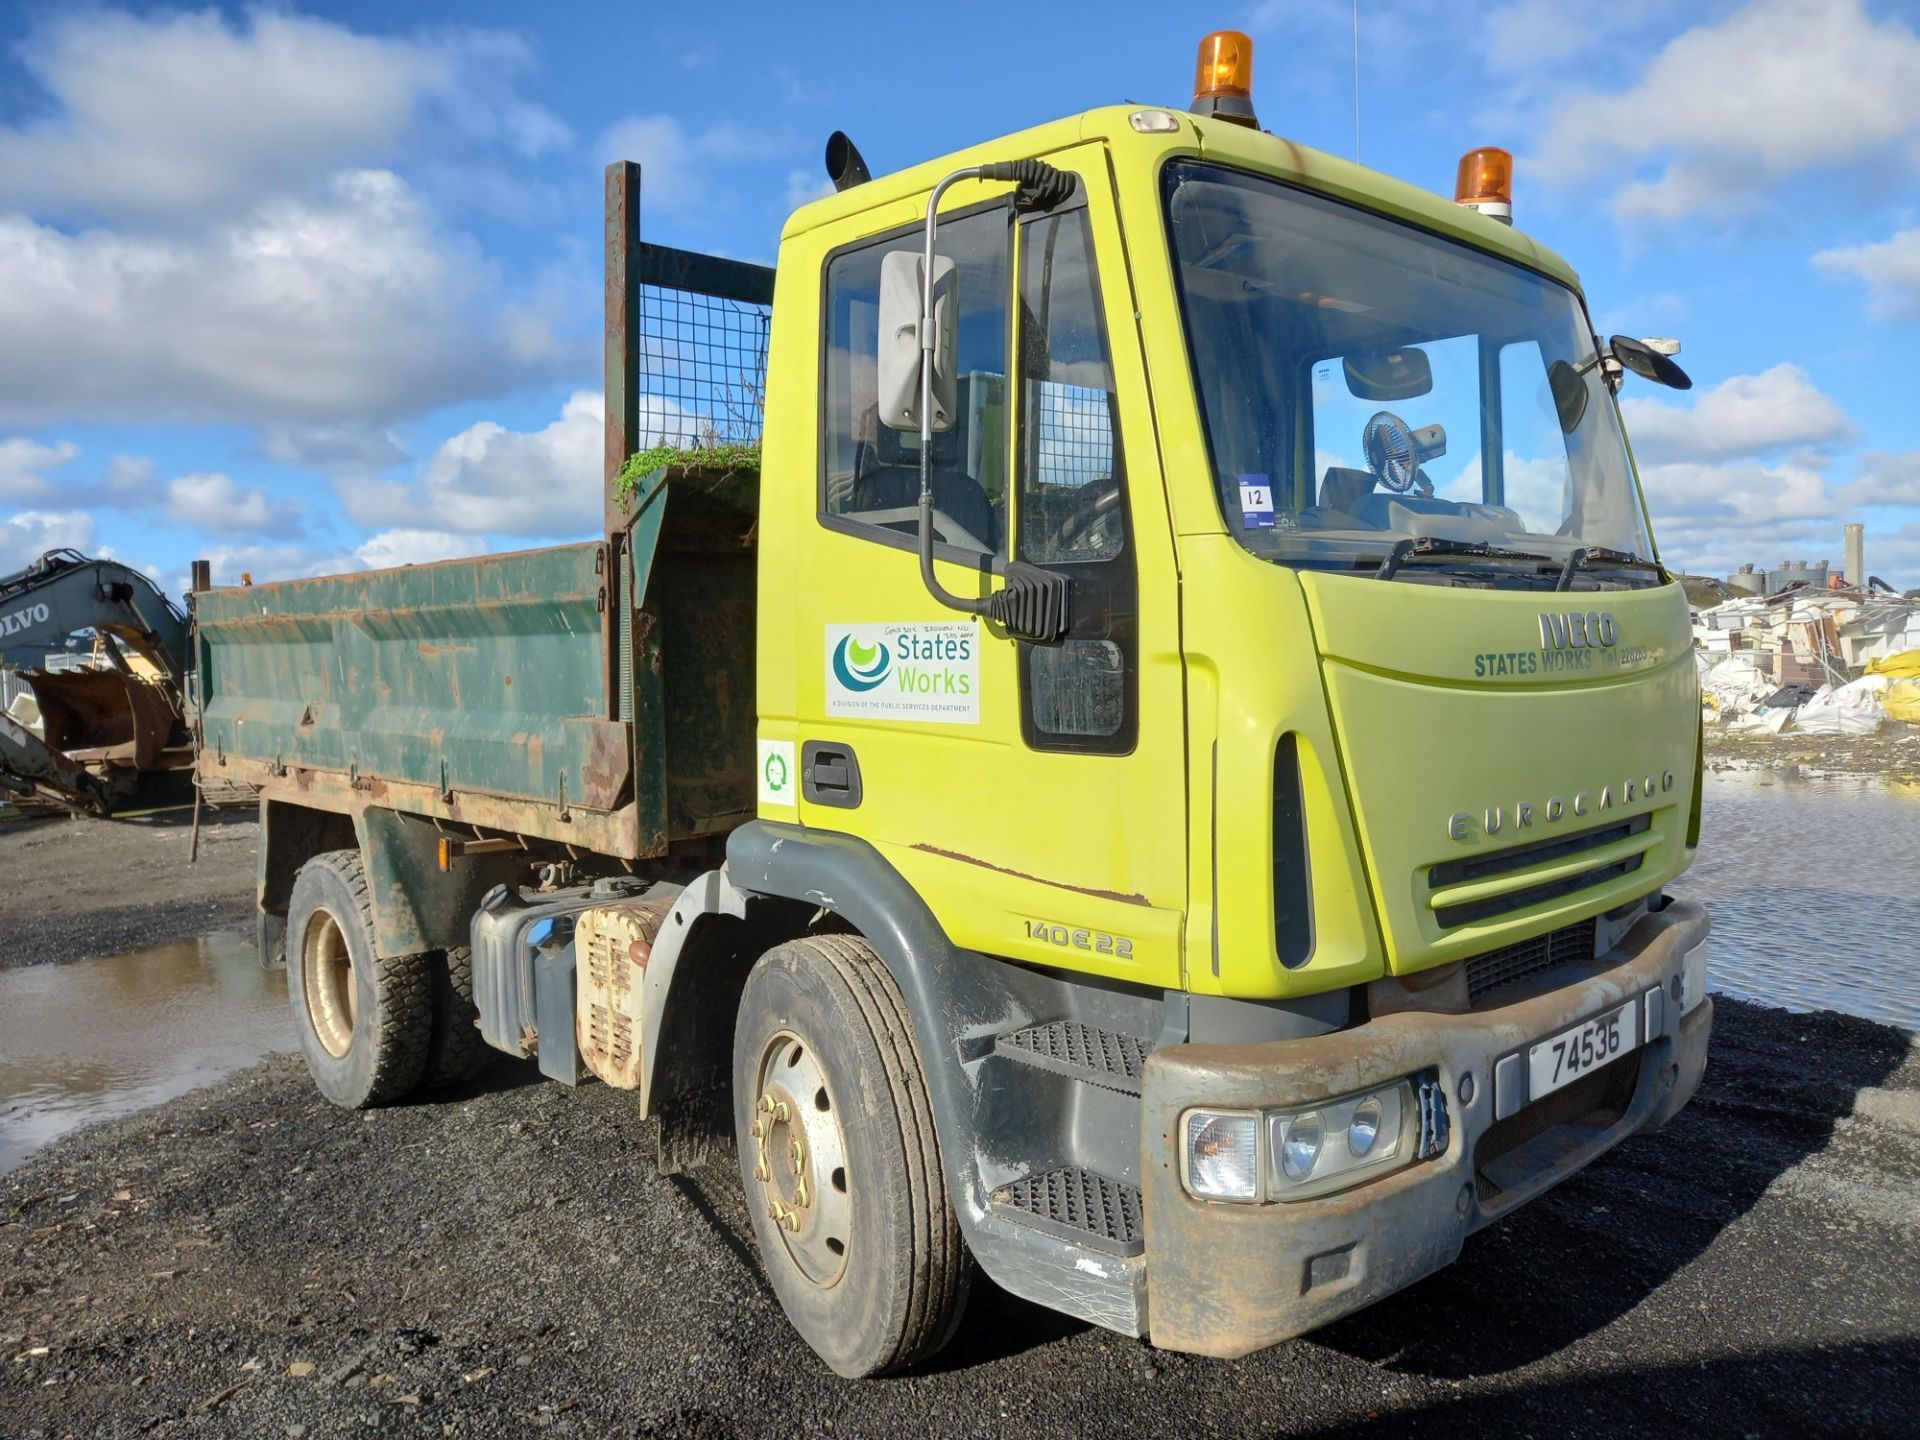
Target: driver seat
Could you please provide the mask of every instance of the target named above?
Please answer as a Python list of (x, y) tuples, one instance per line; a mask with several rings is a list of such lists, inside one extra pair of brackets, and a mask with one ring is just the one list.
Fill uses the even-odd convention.
[(1376, 479), (1372, 472), (1339, 467), (1329, 467), (1321, 486), (1318, 502), (1322, 507), (1358, 517), (1360, 505), (1374, 490)]

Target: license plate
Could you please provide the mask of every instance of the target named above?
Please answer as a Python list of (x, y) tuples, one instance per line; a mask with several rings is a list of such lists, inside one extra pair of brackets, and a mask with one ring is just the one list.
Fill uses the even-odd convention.
[(1529, 1099), (1533, 1102), (1631, 1051), (1640, 1045), (1640, 1004), (1631, 1002), (1533, 1045), (1529, 1053)]

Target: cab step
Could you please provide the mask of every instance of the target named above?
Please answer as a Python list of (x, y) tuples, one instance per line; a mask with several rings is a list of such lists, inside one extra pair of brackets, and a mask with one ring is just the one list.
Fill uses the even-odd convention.
[(1068, 1167), (1021, 1177), (991, 1192), (992, 1208), (1009, 1218), (1080, 1245), (1122, 1257), (1138, 1256), (1145, 1249), (1140, 1189), (1080, 1167)]
[(1064, 1020), (1035, 1025), (997, 1037), (996, 1052), (1015, 1060), (1128, 1095), (1139, 1096), (1141, 1069), (1153, 1043), (1129, 1034), (1099, 1029), (1080, 1022)]

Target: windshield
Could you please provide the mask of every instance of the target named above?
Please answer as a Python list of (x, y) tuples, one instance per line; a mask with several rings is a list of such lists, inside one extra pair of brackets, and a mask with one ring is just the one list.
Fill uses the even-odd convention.
[(1229, 529), (1249, 551), (1279, 564), (1338, 570), (1379, 570), (1399, 546), (1420, 564), (1526, 585), (1554, 583), (1581, 549), (1579, 586), (1658, 583), (1615, 407), (1598, 370), (1594, 341), (1576, 296), (1560, 284), (1468, 248), (1274, 181), (1211, 165), (1181, 162), (1165, 171), (1165, 197), (1185, 324), (1219, 500)]

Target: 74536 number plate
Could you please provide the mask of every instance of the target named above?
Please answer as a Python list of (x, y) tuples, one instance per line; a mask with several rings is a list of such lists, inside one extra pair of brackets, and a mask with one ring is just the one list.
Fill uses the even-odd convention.
[(1637, 1048), (1641, 1041), (1639, 1003), (1630, 1002), (1531, 1046), (1529, 1053), (1529, 1101), (1535, 1101)]

